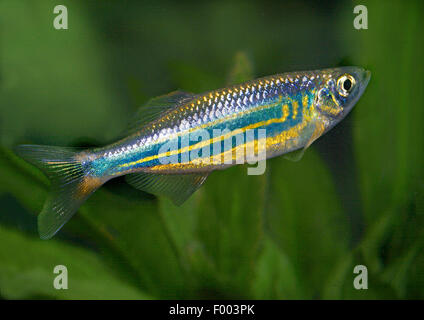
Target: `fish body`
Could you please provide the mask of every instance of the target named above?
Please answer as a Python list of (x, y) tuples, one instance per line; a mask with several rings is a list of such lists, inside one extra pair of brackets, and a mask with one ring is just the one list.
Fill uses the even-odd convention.
[(330, 69), (279, 74), (200, 94), (194, 94), (178, 91), (152, 100), (139, 111), (136, 124), (126, 137), (108, 146), (75, 153), (65, 148), (26, 145), (17, 147), (17, 153), (44, 170), (53, 182), (53, 193), (39, 217), (39, 230), (42, 238), (51, 238), (88, 197), (105, 182), (114, 177), (126, 175), (129, 183), (138, 188), (156, 194), (166, 195), (178, 204), (186, 200), (204, 181), (211, 171), (247, 162), (256, 155), (258, 160), (276, 156), (307, 148), (315, 140), (344, 118), (362, 94), (370, 78), (370, 72), (354, 66)]
[[(266, 150), (269, 157), (287, 152), (302, 147), (303, 131), (314, 118), (313, 102), (316, 88), (312, 81), (303, 81), (299, 75), (277, 75), (191, 97), (173, 108), (132, 135), (111, 146), (95, 150), (92, 165), (97, 168), (96, 174), (100, 176), (115, 176), (139, 171), (174, 174), (201, 172), (224, 168), (229, 166), (222, 161), (213, 161), (231, 152), (234, 157), (238, 149), (244, 149), (249, 142), (244, 139), (236, 139), (236, 137), (245, 134), (247, 130), (264, 129), (267, 134)], [(189, 161), (193, 154), (206, 154), (198, 158), (204, 161)], [(175, 146), (170, 152), (159, 152), (166, 145)], [(250, 142), (254, 144), (258, 138), (257, 133)], [(177, 161), (170, 161), (172, 156), (178, 157)], [(215, 148), (221, 141), (221, 147)], [(224, 143), (233, 139), (232, 143)], [(201, 152), (209, 148), (209, 152)], [(168, 164), (163, 162), (174, 162)]]

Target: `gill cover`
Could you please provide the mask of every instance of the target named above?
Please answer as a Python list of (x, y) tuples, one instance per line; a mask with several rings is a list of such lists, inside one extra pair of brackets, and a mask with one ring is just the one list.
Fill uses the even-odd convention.
[(339, 104), (336, 98), (332, 89), (333, 85), (331, 80), (329, 83), (318, 91), (316, 96), (315, 105), (318, 111), (327, 116), (331, 118), (337, 117), (343, 110), (343, 109)]

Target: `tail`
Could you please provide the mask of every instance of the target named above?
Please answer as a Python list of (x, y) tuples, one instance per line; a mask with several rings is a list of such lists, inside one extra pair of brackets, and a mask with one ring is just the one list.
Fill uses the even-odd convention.
[(20, 145), (15, 148), (15, 152), (27, 161), (33, 164), (42, 170), (51, 181), (51, 191), (38, 218), (38, 228), (41, 239), (48, 239), (54, 236), (61, 228), (75, 213), (84, 201), (96, 190), (104, 183), (101, 179), (90, 176), (87, 172), (86, 165), (81, 162), (83, 158), (80, 153), (75, 152), (68, 148), (34, 145)]

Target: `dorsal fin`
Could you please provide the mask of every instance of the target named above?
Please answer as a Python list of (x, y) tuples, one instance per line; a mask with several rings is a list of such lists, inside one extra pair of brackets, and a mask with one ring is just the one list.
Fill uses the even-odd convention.
[(204, 173), (169, 175), (146, 173), (143, 172), (139, 173), (135, 173), (126, 175), (126, 179), (129, 184), (138, 189), (152, 194), (165, 196), (171, 199), (176, 205), (180, 205), (186, 201), (204, 182), (208, 176), (209, 172)]
[(128, 126), (126, 132), (125, 130), (125, 135), (128, 135), (137, 131), (144, 127), (148, 123), (158, 118), (166, 112), (175, 107), (183, 104), (193, 99), (195, 95), (191, 93), (182, 91), (176, 91), (154, 98), (150, 99), (147, 103), (141, 106), (136, 113), (133, 119)]

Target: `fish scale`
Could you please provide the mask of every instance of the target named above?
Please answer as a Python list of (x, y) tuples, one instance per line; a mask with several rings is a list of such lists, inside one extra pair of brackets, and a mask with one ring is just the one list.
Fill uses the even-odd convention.
[(44, 239), (51, 238), (71, 217), (85, 200), (105, 182), (118, 176), (126, 175), (128, 183), (141, 190), (168, 197), (176, 204), (181, 204), (204, 183), (207, 177), (212, 171), (255, 160), (262, 160), (296, 151), (301, 153), (294, 158), (299, 158), (314, 141), (343, 119), (362, 95), (370, 78), (370, 72), (357, 67), (343, 67), (329, 69), (278, 74), (199, 94), (178, 91), (151, 100), (139, 111), (136, 121), (125, 138), (102, 148), (73, 151), (68, 148), (30, 145), (17, 146), (16, 153), (45, 172), (52, 182), (51, 194), (38, 218), (39, 236)]

